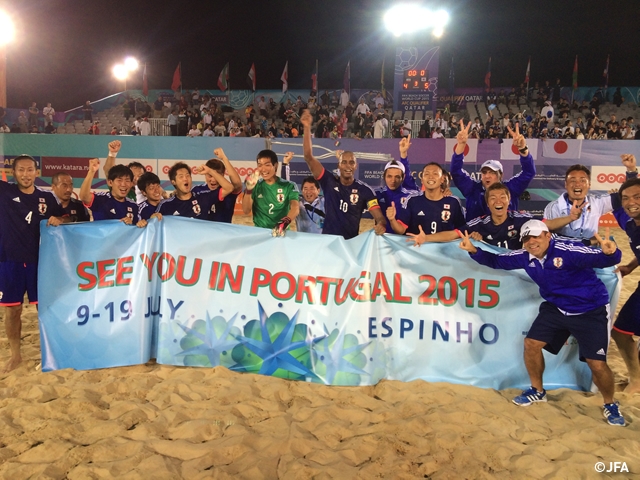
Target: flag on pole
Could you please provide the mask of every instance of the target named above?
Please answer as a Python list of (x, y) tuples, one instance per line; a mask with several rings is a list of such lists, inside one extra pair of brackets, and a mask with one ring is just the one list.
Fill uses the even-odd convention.
[(255, 93), (256, 87), (256, 75), (255, 66), (253, 62), (252, 65), (248, 73), (247, 81), (252, 88), (252, 89)]
[(386, 98), (385, 79), (384, 77), (385, 63), (385, 59), (383, 58), (382, 68), (381, 73), (381, 94), (383, 98)]
[(143, 83), (142, 92), (144, 96), (147, 96), (148, 94), (148, 86), (147, 69), (146, 62), (145, 65), (143, 73)]
[(529, 84), (530, 78), (530, 56), (529, 59), (526, 70), (524, 83), (527, 84)]
[(312, 90), (316, 92), (318, 92), (318, 60), (316, 59), (315, 67), (315, 71), (314, 72), (311, 76), (312, 82)]
[(181, 76), (181, 63), (179, 63), (175, 70), (173, 75), (173, 79), (171, 87), (174, 92), (179, 90), (180, 89), (182, 85)]
[(283, 72), (281, 76), (281, 80), (283, 83), (282, 89), (283, 93), (287, 92), (288, 88), (288, 61), (287, 61), (284, 68)]
[(608, 54), (605, 68), (603, 72), (604, 82), (604, 88), (606, 89), (608, 88), (609, 72), (609, 63), (610, 57)]
[(453, 103), (453, 99), (455, 87), (455, 83), (454, 62), (454, 58), (452, 57), (450, 70), (449, 77), (449, 92), (452, 98)]
[(343, 87), (347, 93), (350, 93), (350, 61), (349, 61), (346, 67), (343, 80)]
[(490, 89), (491, 81), (491, 56), (489, 59), (488, 68), (484, 78), (485, 90), (487, 93)]
[(229, 83), (229, 63), (227, 62), (220, 73), (217, 83), (218, 86), (221, 91), (226, 91), (228, 87)]
[(577, 54), (576, 56), (573, 70), (572, 83), (572, 87), (575, 91), (578, 87), (578, 63)]

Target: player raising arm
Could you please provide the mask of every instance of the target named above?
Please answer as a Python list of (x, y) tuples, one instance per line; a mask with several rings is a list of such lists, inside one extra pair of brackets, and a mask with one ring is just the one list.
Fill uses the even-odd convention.
[(345, 151), (340, 155), (338, 166), (340, 176), (336, 177), (333, 173), (327, 171), (319, 161), (312, 154), (311, 126), (313, 121), (311, 115), (306, 109), (300, 120), (304, 128), (303, 148), (304, 152), (304, 158), (313, 175), (319, 182), (322, 187), (325, 197), (325, 208), (326, 216), (322, 234), (340, 235), (347, 239), (353, 238), (358, 235), (360, 221), (365, 210), (369, 210), (375, 221), (375, 232), (379, 235), (385, 233), (387, 222), (382, 213), (372, 188), (366, 184), (354, 178), (357, 162), (353, 152)]

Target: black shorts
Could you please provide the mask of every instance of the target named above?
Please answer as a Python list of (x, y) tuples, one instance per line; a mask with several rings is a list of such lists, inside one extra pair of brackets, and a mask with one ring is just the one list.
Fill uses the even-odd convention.
[(37, 263), (9, 262), (0, 262), (0, 306), (15, 306), (22, 305), (25, 293), (27, 293), (30, 304), (38, 304), (37, 291), (37, 277), (38, 267)]
[(566, 315), (561, 312), (552, 304), (544, 301), (540, 306), (539, 312), (526, 337), (546, 343), (544, 349), (553, 354), (557, 354), (566, 342), (570, 335), (574, 336), (578, 342), (580, 359), (582, 361), (589, 359), (605, 361), (609, 342), (608, 311), (608, 305), (600, 307), (578, 315)]
[(634, 293), (629, 297), (619, 313), (613, 328), (621, 333), (635, 335), (640, 335), (640, 281)]

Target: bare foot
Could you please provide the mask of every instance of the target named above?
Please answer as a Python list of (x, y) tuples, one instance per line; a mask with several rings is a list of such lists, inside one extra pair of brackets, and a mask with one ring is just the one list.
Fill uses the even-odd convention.
[(22, 359), (20, 355), (16, 356), (18, 357), (11, 357), (7, 363), (6, 363), (2, 373), (8, 373), (17, 368), (22, 361)]
[(640, 381), (635, 381), (637, 382), (630, 382), (624, 390), (625, 393), (630, 394), (640, 394)]

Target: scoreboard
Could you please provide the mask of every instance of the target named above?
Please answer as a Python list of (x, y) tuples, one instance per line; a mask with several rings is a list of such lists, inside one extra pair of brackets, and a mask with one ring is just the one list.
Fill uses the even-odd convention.
[(429, 91), (429, 75), (428, 70), (424, 69), (419, 70), (415, 69), (411, 69), (406, 71), (402, 87), (403, 90), (420, 90)]
[(437, 102), (439, 47), (425, 45), (418, 47), (397, 47), (394, 74), (394, 110), (406, 112), (413, 111), (421, 111), (425, 113), (434, 112)]

